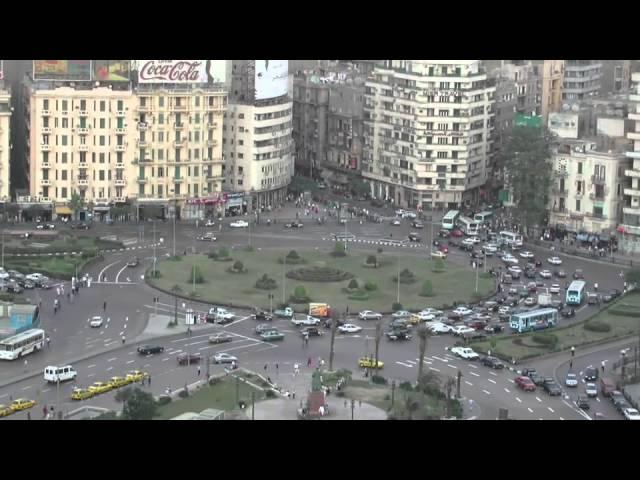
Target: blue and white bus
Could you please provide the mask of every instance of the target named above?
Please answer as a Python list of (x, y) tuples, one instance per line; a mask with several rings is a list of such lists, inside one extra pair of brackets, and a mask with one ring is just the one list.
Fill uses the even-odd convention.
[(456, 223), (461, 212), (454, 210), (450, 210), (442, 219), (442, 229), (452, 230), (456, 227)]
[(539, 330), (549, 328), (554, 326), (557, 324), (558, 312), (556, 308), (544, 308), (513, 314), (510, 318), (510, 328), (517, 333), (522, 333), (535, 330)]
[(45, 339), (45, 332), (41, 329), (31, 329), (0, 341), (0, 360), (14, 360), (28, 354), (39, 351), (44, 347)]
[(506, 245), (512, 248), (521, 248), (523, 245), (523, 236), (517, 233), (509, 231), (499, 231), (499, 237), (502, 244)]
[(487, 224), (489, 221), (493, 216), (493, 212), (488, 211), (484, 211), (474, 215), (474, 220), (479, 223), (482, 224)]
[(585, 297), (585, 292), (586, 282), (581, 280), (574, 280), (569, 286), (566, 293), (566, 305), (580, 305)]
[(470, 236), (474, 236), (478, 235), (479, 229), (479, 223), (467, 217), (462, 216), (458, 218), (458, 226), (462, 232), (466, 235)]

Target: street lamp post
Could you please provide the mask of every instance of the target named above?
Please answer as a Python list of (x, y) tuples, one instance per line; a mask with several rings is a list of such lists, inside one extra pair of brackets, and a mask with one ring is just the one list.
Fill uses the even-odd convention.
[(156, 225), (155, 220), (154, 218), (153, 225), (153, 278), (156, 278), (156, 262), (157, 258), (156, 251)]
[(270, 314), (274, 313), (273, 312), (273, 303), (274, 295), (270, 293), (268, 295), (270, 302)]
[(58, 376), (56, 384), (57, 385), (56, 392), (56, 410), (58, 410), (59, 412), (60, 398), (60, 380), (59, 376)]
[(400, 257), (398, 257), (397, 260), (397, 297), (396, 301), (399, 305), (400, 301)]
[(285, 284), (286, 280), (285, 271), (286, 260), (286, 256), (283, 255), (283, 260), (282, 279), (282, 299), (283, 307), (286, 302), (285, 293)]

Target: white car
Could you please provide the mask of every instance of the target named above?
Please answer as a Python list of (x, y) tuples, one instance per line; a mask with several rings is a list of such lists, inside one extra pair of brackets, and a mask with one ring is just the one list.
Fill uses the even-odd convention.
[(210, 227), (215, 226), (215, 222), (211, 219), (209, 219), (205, 224), (206, 227)]
[(541, 277), (547, 279), (552, 277), (552, 272), (548, 270), (543, 270), (539, 273)]
[(522, 258), (528, 259), (529, 258), (534, 258), (534, 254), (532, 252), (528, 251), (524, 251), (518, 254)]
[(225, 363), (231, 363), (236, 362), (238, 361), (237, 357), (231, 355), (226, 353), (219, 353), (215, 355), (214, 356), (214, 361), (216, 364)]
[(472, 314), (474, 312), (470, 309), (462, 306), (455, 309), (451, 312), (459, 316), (467, 316)]
[(448, 255), (441, 251), (434, 251), (430, 254), (432, 258), (435, 258), (446, 259)]
[(552, 284), (549, 289), (549, 292), (553, 294), (559, 294), (560, 292), (560, 285), (558, 284)]
[(305, 315), (307, 316), (301, 319), (292, 318), (291, 322), (292, 322), (293, 325), (298, 326), (316, 326), (320, 324), (320, 320), (310, 315)]
[(418, 320), (422, 322), (426, 322), (431, 321), (435, 319), (435, 315), (432, 313), (426, 311), (422, 311), (415, 314), (414, 315)]
[(373, 311), (365, 310), (361, 311), (358, 315), (361, 320), (377, 320), (382, 318), (382, 314)]
[(482, 248), (485, 252), (486, 253), (496, 253), (498, 249), (497, 245), (493, 244), (485, 244)]
[(499, 306), (498, 312), (499, 314), (504, 315), (508, 314), (511, 310), (511, 307), (507, 306), (501, 306), (500, 308)]
[(395, 219), (391, 221), (391, 225), (394, 226), (399, 226), (401, 225), (401, 221), (399, 219)]
[(598, 396), (598, 391), (597, 386), (593, 383), (587, 383), (585, 387), (585, 392), (588, 397), (594, 398)]
[(405, 214), (405, 210), (401, 209), (399, 209), (395, 211), (395, 215), (399, 217), (401, 217)]
[(235, 316), (236, 315), (223, 308), (217, 308), (211, 309), (209, 313), (213, 315), (215, 315), (215, 319), (218, 320), (232, 320)]
[(341, 333), (357, 333), (363, 330), (363, 328), (357, 325), (348, 323), (338, 327), (338, 331)]
[(89, 320), (90, 327), (94, 328), (98, 328), (102, 326), (103, 322), (103, 320), (101, 316), (94, 316)]
[(622, 412), (626, 420), (640, 420), (640, 413), (637, 409), (633, 408), (625, 408)]
[(242, 220), (238, 220), (230, 223), (230, 227), (235, 228), (247, 228), (249, 225), (247, 221)]
[(461, 243), (464, 245), (470, 246), (475, 244), (477, 242), (474, 242), (472, 237), (471, 237), (464, 239)]
[(392, 317), (396, 319), (401, 318), (407, 318), (411, 316), (411, 313), (407, 311), (403, 310), (401, 310), (394, 312), (392, 315)]
[(522, 269), (517, 265), (513, 265), (508, 268), (508, 270), (509, 272), (522, 273)]
[(0, 270), (0, 279), (5, 280), (3, 279), (8, 279), (10, 276), (10, 274), (3, 270)]
[(459, 336), (463, 335), (467, 333), (471, 333), (475, 331), (473, 328), (465, 326), (466, 325), (459, 325), (452, 327), (450, 330), (454, 335)]
[(506, 263), (517, 264), (519, 263), (518, 259), (514, 257), (514, 256), (510, 254), (507, 254), (502, 257), (502, 261)]
[(527, 297), (524, 302), (524, 305), (527, 306), (532, 306), (536, 305), (537, 301), (534, 297)]
[(443, 323), (439, 322), (429, 322), (425, 324), (428, 329), (434, 334), (449, 333), (452, 331), (452, 327)]
[(555, 256), (547, 259), (548, 263), (555, 265), (560, 265), (562, 264), (562, 260), (558, 257), (556, 257)]
[(26, 279), (31, 281), (34, 282), (43, 281), (47, 279), (45, 276), (39, 273), (33, 273), (25, 276)]
[(438, 316), (443, 314), (443, 312), (442, 311), (431, 307), (427, 307), (422, 310), (422, 312), (435, 315)]
[(464, 359), (471, 360), (479, 359), (479, 355), (472, 349), (467, 347), (455, 347), (450, 350), (453, 354)]
[(413, 212), (407, 211), (405, 211), (401, 216), (402, 218), (415, 219), (417, 218), (417, 214)]
[(565, 380), (565, 385), (568, 387), (577, 387), (578, 385), (578, 378), (576, 374), (574, 373), (568, 373)]

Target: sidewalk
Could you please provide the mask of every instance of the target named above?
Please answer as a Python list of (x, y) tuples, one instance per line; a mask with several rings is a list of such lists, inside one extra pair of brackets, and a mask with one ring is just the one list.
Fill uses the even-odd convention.
[(590, 254), (588, 250), (583, 248), (570, 247), (564, 246), (555, 242), (535, 240), (525, 243), (538, 247), (543, 248), (551, 252), (551, 246), (555, 247), (555, 251), (571, 257), (583, 259), (598, 263), (619, 265), (623, 268), (631, 268), (640, 266), (640, 258), (636, 256), (627, 255), (615, 253), (613, 255), (610, 253), (602, 257), (594, 254)]
[[(145, 329), (135, 340), (136, 343), (151, 339), (180, 334), (187, 335), (189, 326), (184, 324), (184, 314), (181, 309), (178, 313), (178, 325), (174, 327), (169, 327), (168, 323), (174, 320), (174, 315), (160, 314), (150, 313), (148, 323)], [(190, 325), (192, 336), (202, 331), (213, 330), (213, 324), (207, 323)]]

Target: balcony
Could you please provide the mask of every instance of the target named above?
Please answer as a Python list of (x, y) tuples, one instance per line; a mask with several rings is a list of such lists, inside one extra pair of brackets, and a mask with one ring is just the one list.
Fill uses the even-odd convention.
[(125, 186), (126, 184), (126, 180), (122, 179), (115, 179), (114, 183), (115, 183), (116, 186)]
[(51, 167), (49, 162), (44, 162), (41, 164), (41, 168), (46, 169), (52, 168)]
[(152, 105), (139, 105), (137, 109), (141, 112), (151, 112), (152, 110)]
[(77, 184), (80, 186), (87, 186), (89, 182), (89, 180), (88, 176), (79, 176), (77, 180)]
[(42, 151), (49, 151), (51, 150), (51, 146), (48, 144), (42, 144), (41, 147)]
[(123, 162), (120, 162), (115, 164), (115, 168), (120, 169), (126, 168), (125, 167), (125, 166)]
[(83, 169), (84, 169), (88, 168), (88, 164), (86, 160), (86, 159), (84, 160), (80, 160), (79, 163), (78, 168)]
[(640, 197), (640, 188), (624, 188), (623, 190), (623, 194), (626, 195), (628, 195), (634, 197)]
[(185, 145), (186, 141), (185, 139), (181, 139), (179, 140), (175, 140), (173, 143), (174, 147), (178, 148), (186, 146)]
[(85, 152), (89, 150), (89, 145), (85, 144), (82, 144), (78, 145), (78, 150), (81, 152)]
[(119, 145), (115, 145), (115, 151), (118, 152), (125, 152), (126, 150), (126, 146), (125, 144), (121, 144)]
[(608, 219), (608, 216), (601, 213), (591, 212), (586, 212), (583, 214), (587, 217), (598, 220), (604, 220)]
[(41, 113), (42, 116), (48, 116), (46, 117), (50, 116), (50, 111), (48, 110), (42, 110)]
[(119, 128), (115, 128), (115, 133), (118, 134), (126, 134), (126, 128), (122, 127), (117, 127)]
[(629, 112), (628, 117), (629, 120), (636, 121), (640, 121), (640, 111), (636, 112)]
[(52, 132), (52, 128), (50, 127), (42, 127), (41, 129), (41, 133), (44, 134), (51, 134)]
[(640, 159), (640, 151), (629, 151), (625, 152), (626, 157), (634, 159)]
[(86, 127), (78, 127), (77, 129), (77, 133), (80, 135), (87, 135), (89, 129)]
[(88, 111), (86, 110), (79, 110), (79, 116), (85, 117), (88, 116)]
[(126, 197), (115, 197), (114, 200), (117, 203), (126, 203)]
[(640, 140), (640, 132), (628, 132), (627, 134), (627, 138), (631, 140)]
[(625, 170), (625, 176), (629, 177), (640, 178), (640, 169), (627, 169), (629, 170)]
[(218, 123), (216, 122), (208, 122), (207, 124), (207, 128), (216, 128), (218, 127)]
[(51, 181), (48, 179), (45, 179), (41, 180), (41, 185), (44, 186), (49, 186), (51, 185)]
[(592, 175), (591, 178), (591, 183), (594, 184), (599, 185), (603, 185), (606, 183), (606, 179), (605, 178), (600, 176)]
[(174, 128), (177, 130), (183, 130), (184, 128), (184, 123), (180, 122), (181, 123), (174, 123)]
[(209, 147), (213, 147), (217, 146), (217, 140), (213, 140), (209, 139), (211, 140), (207, 140), (207, 146)]
[(582, 191), (576, 191), (574, 195), (575, 197), (575, 198), (579, 199), (583, 198), (584, 194), (584, 192)]
[(137, 182), (141, 184), (145, 184), (147, 183), (147, 179), (144, 177), (137, 177)]
[(633, 207), (631, 206), (626, 206), (628, 207), (623, 207), (623, 214), (636, 215), (640, 215), (640, 206)]
[(137, 127), (139, 131), (146, 131), (148, 128), (148, 124), (145, 122), (139, 122)]
[(551, 189), (553, 194), (563, 196), (567, 196), (568, 194), (568, 190), (566, 189), (561, 189), (558, 187), (554, 187)]
[(137, 142), (138, 147), (144, 147), (148, 146), (148, 142), (146, 140), (142, 139), (138, 139)]
[(184, 181), (184, 177), (174, 177), (173, 180), (174, 183), (182, 183)]
[(125, 112), (124, 110), (120, 110), (115, 112), (117, 117), (123, 117), (125, 116)]
[(564, 178), (568, 177), (568, 172), (565, 170), (554, 170), (554, 176), (562, 178)]
[[(222, 178), (223, 178), (223, 174), (217, 175), (216, 175), (212, 173), (207, 173), (206, 176), (206, 180), (218, 180)], [(244, 174), (238, 174), (237, 177), (239, 177), (243, 178), (244, 176)]]
[(555, 207), (551, 209), (552, 212), (557, 213), (568, 214), (569, 212), (567, 208), (565, 207)]
[(189, 106), (185, 105), (180, 104), (182, 105), (172, 105), (170, 108), (173, 110), (182, 111), (186, 111), (188, 107)]

